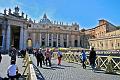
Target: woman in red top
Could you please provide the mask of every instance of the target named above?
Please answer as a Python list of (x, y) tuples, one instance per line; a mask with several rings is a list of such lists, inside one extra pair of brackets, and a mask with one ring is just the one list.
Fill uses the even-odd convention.
[(49, 67), (51, 67), (51, 55), (49, 49), (47, 49), (45, 53), (45, 57), (46, 65), (47, 67), (47, 60), (49, 63)]

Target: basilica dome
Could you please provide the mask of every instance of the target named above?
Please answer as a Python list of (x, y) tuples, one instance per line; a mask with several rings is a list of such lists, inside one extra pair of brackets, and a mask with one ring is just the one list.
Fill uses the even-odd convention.
[(45, 13), (42, 19), (41, 19), (39, 23), (42, 24), (52, 24), (50, 20), (48, 19), (46, 14)]

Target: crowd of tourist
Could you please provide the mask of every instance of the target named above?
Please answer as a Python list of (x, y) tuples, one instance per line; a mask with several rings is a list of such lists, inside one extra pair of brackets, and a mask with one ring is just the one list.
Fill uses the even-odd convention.
[[(19, 73), (18, 72), (18, 68), (16, 64), (16, 57), (17, 55), (21, 57), (25, 57), (26, 53), (26, 50), (27, 50), (29, 54), (33, 54), (36, 58), (37, 64), (36, 64), (39, 68), (39, 65), (42, 69), (43, 66), (41, 65), (47, 65), (45, 66), (50, 67), (52, 66), (51, 61), (51, 59), (53, 55), (53, 50), (52, 50), (48, 48), (45, 50), (41, 48), (39, 49), (24, 49), (17, 51), (13, 45), (12, 45), (9, 51), (9, 55), (11, 58), (11, 63), (8, 67), (7, 72), (8, 77), (12, 80), (14, 80), (14, 78), (18, 78), (22, 75)], [(95, 70), (95, 64), (96, 56), (96, 52), (93, 47), (92, 49), (91, 47), (90, 56), (89, 54), (89, 59), (90, 65), (93, 70)], [(82, 50), (81, 53), (81, 57), (82, 65), (83, 69), (86, 69), (86, 63), (85, 63), (87, 59), (85, 50)], [(58, 56), (57, 60), (57, 64), (60, 65), (61, 65), (62, 55), (63, 57), (62, 52), (59, 48), (57, 52), (57, 58)], [(0, 63), (2, 59), (1, 51), (0, 54)], [(48, 64), (49, 62), (49, 66)]]

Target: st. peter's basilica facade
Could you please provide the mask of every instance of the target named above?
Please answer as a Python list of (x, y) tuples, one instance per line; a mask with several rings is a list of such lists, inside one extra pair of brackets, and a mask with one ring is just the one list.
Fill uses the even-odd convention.
[[(94, 46), (97, 50), (97, 48), (100, 49), (101, 45), (102, 44), (102, 46), (104, 45), (102, 41), (104, 40), (99, 41), (101, 42), (100, 44), (95, 41), (102, 37), (102, 38), (110, 32), (117, 31), (118, 34), (115, 34), (118, 36), (116, 44), (118, 45), (117, 49), (120, 49), (119, 44), (120, 36), (120, 29), (116, 28), (117, 27), (113, 25), (105, 20), (100, 20), (98, 26), (94, 28), (86, 30), (84, 29), (80, 29), (79, 25), (76, 23), (72, 23), (71, 25), (67, 24), (62, 23), (64, 22), (53, 21), (49, 20), (49, 19), (46, 14), (44, 14), (42, 19), (37, 23), (30, 18), (28, 20), (28, 16), (23, 13), (23, 11), (20, 15), (19, 11), (19, 7), (15, 7), (15, 9), (13, 13), (12, 13), (11, 9), (6, 10), (5, 8), (4, 13), (0, 13), (0, 43), (1, 49), (5, 50), (9, 50), (12, 44), (13, 45), (18, 49), (23, 49), (29, 47), (35, 48), (46, 47), (75, 47), (90, 48), (90, 46)], [(106, 24), (108, 25), (105, 25)], [(98, 46), (95, 46), (96, 45)]]

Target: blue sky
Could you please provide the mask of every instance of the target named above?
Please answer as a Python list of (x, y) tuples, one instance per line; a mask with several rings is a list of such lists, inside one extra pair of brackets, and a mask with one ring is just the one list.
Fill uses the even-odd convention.
[(42, 18), (43, 14), (46, 13), (50, 19), (51, 20), (62, 21), (65, 23), (63, 24), (75, 22), (79, 23), (81, 29), (82, 28), (86, 28), (86, 29), (95, 27), (98, 23), (99, 18), (100, 19), (104, 19), (107, 20), (113, 24), (116, 25), (120, 25), (120, 4), (119, 6), (120, 0), (0, 0), (0, 12), (3, 12), (4, 8), (9, 8), (14, 9), (14, 8), (17, 4), (20, 8), (20, 11), (22, 11), (27, 14), (29, 15), (27, 16), (38, 21)]

